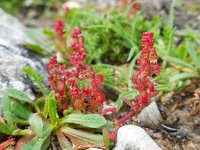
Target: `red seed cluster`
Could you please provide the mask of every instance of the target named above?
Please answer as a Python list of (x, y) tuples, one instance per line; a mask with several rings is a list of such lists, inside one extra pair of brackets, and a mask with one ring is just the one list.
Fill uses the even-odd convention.
[(88, 113), (100, 113), (102, 109), (103, 103), (105, 101), (105, 97), (104, 93), (100, 89), (103, 83), (103, 77), (101, 74), (97, 74), (93, 69), (92, 66), (88, 65), (84, 62), (86, 55), (84, 48), (84, 37), (80, 35), (81, 33), (80, 29), (76, 28), (73, 32), (72, 37), (75, 39), (71, 46), (72, 51), (72, 55), (70, 61), (71, 64), (74, 69), (70, 71), (66, 69), (66, 66), (58, 63), (56, 56), (52, 57), (50, 61), (47, 66), (48, 70), (50, 71), (49, 78), (49, 83), (52, 89), (55, 91), (58, 103), (58, 107), (60, 112), (66, 109), (70, 106), (77, 110)]
[(54, 28), (56, 29), (54, 29), (56, 33), (57, 38), (58, 40), (62, 40), (63, 39), (64, 31), (64, 24), (63, 20), (58, 19), (58, 20), (55, 21)]
[(145, 32), (143, 33), (142, 44), (142, 48), (141, 55), (138, 59), (137, 62), (140, 66), (138, 71), (136, 71), (132, 79), (135, 84), (135, 88), (140, 92), (140, 96), (138, 101), (144, 106), (149, 103), (149, 99), (155, 94), (155, 91), (153, 83), (150, 80), (150, 78), (154, 75), (158, 75), (160, 72), (160, 67), (157, 63), (157, 54), (155, 48), (153, 47), (154, 45), (154, 37), (153, 39), (154, 34), (150, 32)]
[(72, 34), (72, 38), (74, 39), (74, 43), (71, 46), (72, 52), (72, 56), (70, 60), (71, 65), (74, 67), (79, 67), (83, 62), (84, 64), (84, 61), (86, 57), (85, 49), (84, 44), (84, 36), (81, 35), (81, 32), (79, 28), (75, 28)]

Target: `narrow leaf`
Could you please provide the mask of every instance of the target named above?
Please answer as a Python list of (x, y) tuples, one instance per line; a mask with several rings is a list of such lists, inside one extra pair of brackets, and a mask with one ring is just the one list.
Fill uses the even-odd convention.
[(108, 150), (108, 148), (110, 144), (109, 135), (108, 131), (104, 126), (103, 131), (103, 137), (104, 145)]
[(171, 63), (172, 62), (179, 65), (189, 68), (193, 70), (195, 70), (195, 68), (190, 64), (177, 58), (169, 56), (164, 56), (163, 59), (169, 61)]
[(58, 132), (57, 135), (58, 140), (60, 145), (62, 149), (69, 150), (73, 150), (73, 148), (72, 144), (65, 136), (62, 132)]
[(186, 79), (197, 78), (199, 77), (199, 75), (194, 73), (180, 73), (176, 74), (170, 78), (170, 82), (173, 82)]
[(122, 96), (123, 97), (130, 98), (134, 98), (138, 96), (139, 94), (140, 93), (136, 90), (131, 90), (133, 91), (124, 92), (120, 94), (115, 104), (115, 106), (117, 109), (117, 111), (119, 111), (123, 104)]
[(42, 137), (43, 135), (43, 124), (44, 126), (42, 118), (36, 113), (35, 113), (31, 115), (29, 119), (29, 123), (31, 127), (34, 132), (38, 137)]
[(94, 134), (87, 132), (75, 129), (65, 126), (64, 126), (59, 130), (62, 132), (67, 136), (68, 135), (70, 135), (76, 138), (90, 143), (95, 144), (102, 146), (104, 145), (103, 140), (103, 136), (100, 134)]
[(10, 97), (11, 97), (22, 102), (26, 102), (32, 104), (33, 102), (27, 95), (20, 91), (16, 89), (12, 88), (7, 88), (6, 90), (6, 94)]
[(11, 113), (11, 102), (10, 98), (6, 95), (4, 95), (2, 99), (2, 104), (3, 108), (2, 106), (4, 113), (7, 111), (10, 111)]
[(48, 98), (48, 105), (49, 115), (51, 120), (53, 124), (56, 124), (58, 122), (59, 118), (57, 112), (57, 102), (55, 98), (55, 96), (53, 92), (51, 92)]
[[(167, 51), (166, 55), (169, 56), (171, 54), (173, 42), (175, 30), (175, 27), (170, 33), (169, 39), (167, 47)], [(167, 62), (165, 59), (163, 63), (163, 68), (165, 68), (167, 64)]]
[(197, 66), (199, 67), (200, 65), (200, 60), (197, 54), (197, 53), (194, 48), (190, 43), (187, 43), (187, 48), (189, 53), (192, 58), (193, 63)]
[(48, 54), (48, 51), (47, 50), (43, 48), (38, 45), (34, 44), (26, 44), (24, 45), (27, 49), (28, 48), (41, 55), (44, 56)]
[(135, 48), (134, 46), (133, 46), (130, 51), (127, 61), (127, 62), (131, 60), (134, 54)]
[(41, 138), (37, 136), (36, 136), (28, 143), (22, 147), (22, 150), (45, 150), (45, 148), (47, 148), (47, 145), (45, 144), (49, 143), (50, 145), (50, 141), (46, 141), (49, 140), (50, 140), (49, 137), (53, 129), (53, 127), (49, 125), (47, 125), (43, 130), (44, 134)]
[(98, 114), (85, 114), (73, 113), (69, 115), (62, 118), (60, 123), (63, 124), (68, 123), (79, 124), (79, 125), (91, 128), (99, 128), (105, 125), (106, 123), (106, 119), (102, 116)]

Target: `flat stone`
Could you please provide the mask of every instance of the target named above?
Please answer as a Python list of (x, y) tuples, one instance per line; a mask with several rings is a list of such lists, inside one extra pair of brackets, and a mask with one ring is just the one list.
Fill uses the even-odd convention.
[(161, 149), (152, 139), (146, 132), (145, 130), (138, 126), (132, 125), (126, 125), (120, 128), (119, 128), (117, 136), (117, 141), (115, 147), (114, 146), (113, 150), (161, 150)]

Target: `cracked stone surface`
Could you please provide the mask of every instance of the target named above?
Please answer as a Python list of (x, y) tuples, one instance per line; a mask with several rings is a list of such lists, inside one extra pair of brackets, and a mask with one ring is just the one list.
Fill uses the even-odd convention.
[(22, 74), (22, 69), (27, 66), (30, 66), (36, 69), (36, 68), (40, 70), (41, 72), (45, 73), (45, 68), (43, 67), (44, 65), (42, 61), (42, 58), (36, 54), (24, 48), (22, 45), (26, 43), (34, 43), (25, 33), (24, 31), (25, 27), (18, 20), (12, 16), (6, 13), (1, 9), (0, 10), (0, 19), (1, 17), (0, 26), (0, 116), (2, 113), (1, 104), (1, 100), (3, 96), (4, 92), (4, 90), (8, 87), (13, 87), (19, 90), (21, 90), (25, 92), (30, 98), (34, 100), (35, 96), (34, 95), (34, 87), (32, 82), (23, 72)]

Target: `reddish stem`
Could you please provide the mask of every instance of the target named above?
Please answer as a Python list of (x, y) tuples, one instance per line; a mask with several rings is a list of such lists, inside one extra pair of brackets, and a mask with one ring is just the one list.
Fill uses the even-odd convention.
[(131, 110), (131, 111), (119, 120), (118, 120), (117, 124), (120, 125), (122, 124), (132, 116), (135, 114), (135, 110)]
[(10, 138), (12, 139), (9, 139), (6, 141), (0, 144), (0, 150), (4, 150), (5, 149), (12, 144), (15, 140), (15, 138)]
[(123, 102), (127, 104), (128, 106), (132, 107), (132, 103), (125, 97), (122, 97)]

